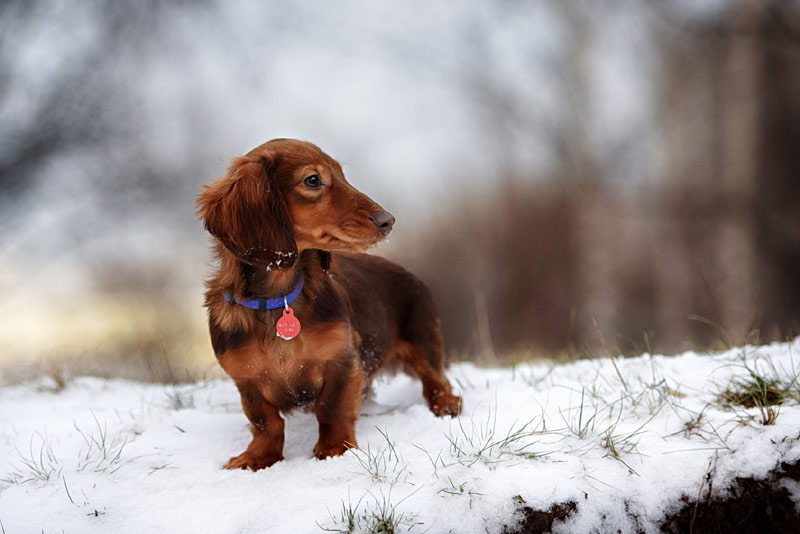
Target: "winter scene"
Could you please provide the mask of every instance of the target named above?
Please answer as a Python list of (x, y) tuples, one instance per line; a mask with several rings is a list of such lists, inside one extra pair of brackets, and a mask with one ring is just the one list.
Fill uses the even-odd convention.
[(7, 0), (0, 10), (0, 534), (56, 533), (740, 533), (800, 532), (800, 101), (800, 2), (793, 0), (483, 0), (397, 3), (246, 0), (71, 2), (56, 0)]

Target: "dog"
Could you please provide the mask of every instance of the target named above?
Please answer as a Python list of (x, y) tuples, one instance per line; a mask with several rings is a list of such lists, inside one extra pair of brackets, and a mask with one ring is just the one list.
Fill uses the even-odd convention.
[(388, 237), (396, 218), (348, 182), (339, 163), (310, 142), (276, 138), (233, 160), (224, 178), (204, 187), (197, 200), (198, 214), (213, 239), (218, 268), (206, 284), (205, 299), (212, 347), (221, 366), (238, 387), (244, 412), (251, 424), (252, 441), (243, 453), (228, 460), (225, 469), (264, 469), (283, 459), (284, 421), (281, 415), (296, 407), (312, 405), (318, 422), (319, 437), (313, 452), (318, 459), (336, 456), (357, 445), (355, 429), (359, 406), (371, 380), (379, 371), (398, 368), (421, 380), (424, 396), (431, 411), (438, 416), (458, 416), (462, 405), (446, 377), (440, 324), (429, 290), (419, 279), (396, 264), (362, 252)]

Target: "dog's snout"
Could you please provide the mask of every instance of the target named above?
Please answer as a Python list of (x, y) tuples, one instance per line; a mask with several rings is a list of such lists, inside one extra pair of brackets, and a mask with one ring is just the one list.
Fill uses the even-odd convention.
[(396, 220), (394, 216), (388, 212), (384, 211), (380, 211), (370, 217), (373, 222), (379, 229), (382, 234), (388, 234), (391, 230)]

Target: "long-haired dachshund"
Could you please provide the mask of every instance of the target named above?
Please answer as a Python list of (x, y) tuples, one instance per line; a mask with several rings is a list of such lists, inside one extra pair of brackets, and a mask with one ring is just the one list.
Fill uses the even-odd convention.
[(225, 468), (263, 469), (283, 459), (284, 422), (280, 414), (298, 406), (312, 404), (319, 424), (319, 438), (313, 453), (319, 459), (343, 454), (348, 448), (356, 447), (355, 428), (358, 407), (372, 377), (383, 368), (399, 366), (422, 381), (424, 395), (433, 414), (452, 417), (460, 412), (461, 399), (454, 395), (444, 372), (443, 344), (437, 315), (428, 288), (412, 274), (382, 258), (359, 253), (387, 237), (396, 218), (346, 181), (340, 164), (311, 143), (287, 139), (274, 139), (233, 160), (225, 177), (205, 187), (197, 200), (198, 214), (213, 237), (219, 268), (208, 282), (204, 300), (208, 310), (211, 342), (219, 363), (239, 388), (244, 414), (249, 418), (253, 438), (245, 452), (228, 460)]

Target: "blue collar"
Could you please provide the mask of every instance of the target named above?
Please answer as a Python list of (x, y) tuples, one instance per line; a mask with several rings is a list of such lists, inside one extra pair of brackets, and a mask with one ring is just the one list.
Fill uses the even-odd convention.
[(223, 292), (224, 299), (231, 304), (238, 304), (252, 310), (264, 311), (282, 308), (286, 305), (290, 304), (298, 297), (302, 290), (304, 285), (304, 277), (301, 276), (296, 286), (291, 293), (281, 296), (273, 298), (263, 298), (253, 297), (236, 300), (227, 290)]

